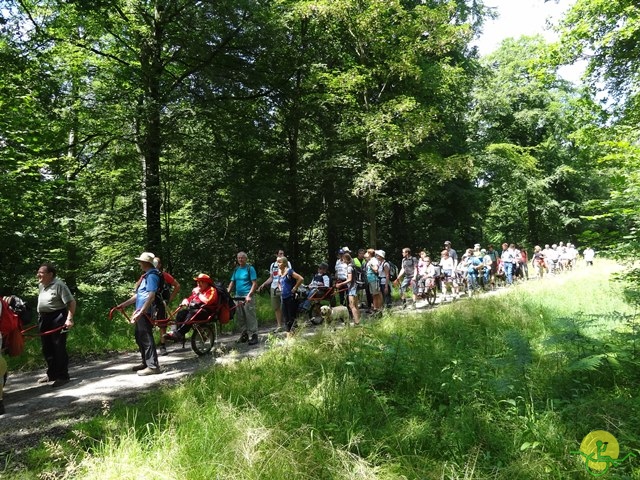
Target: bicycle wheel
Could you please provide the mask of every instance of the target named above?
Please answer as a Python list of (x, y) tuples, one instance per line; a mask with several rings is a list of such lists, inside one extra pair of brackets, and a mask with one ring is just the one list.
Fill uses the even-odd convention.
[(215, 331), (212, 325), (208, 323), (209, 324), (193, 325), (193, 332), (191, 336), (191, 347), (196, 354), (200, 356), (207, 354), (212, 350), (216, 339), (215, 335)]
[(429, 305), (433, 306), (435, 304), (437, 296), (437, 291), (435, 287), (431, 287), (426, 290), (425, 295), (427, 301)]

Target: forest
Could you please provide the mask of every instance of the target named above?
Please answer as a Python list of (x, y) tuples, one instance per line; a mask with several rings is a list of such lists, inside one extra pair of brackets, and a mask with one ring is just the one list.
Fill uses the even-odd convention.
[[(550, 44), (541, 37), (508, 38), (495, 53), (481, 57), (473, 43), (495, 12), (480, 0), (1, 0), (0, 15), (0, 294), (27, 292), (35, 286), (34, 272), (42, 261), (54, 261), (68, 285), (78, 293), (84, 284), (107, 287), (132, 282), (136, 275), (135, 257), (143, 250), (155, 252), (176, 278), (187, 279), (201, 271), (226, 280), (237, 250), (246, 250), (261, 274), (281, 247), (304, 273), (320, 260), (332, 259), (340, 246), (382, 248), (399, 256), (403, 246), (437, 253), (445, 239), (462, 248), (477, 243), (515, 242), (526, 247), (563, 240), (613, 255), (633, 255), (638, 249), (638, 152), (640, 9), (633, 1), (577, 0), (557, 27), (560, 40)], [(562, 79), (559, 68), (581, 60), (589, 62), (580, 85)]]

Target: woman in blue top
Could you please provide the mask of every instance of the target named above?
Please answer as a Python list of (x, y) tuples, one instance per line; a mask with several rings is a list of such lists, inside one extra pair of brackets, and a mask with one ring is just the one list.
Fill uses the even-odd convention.
[(293, 269), (288, 267), (288, 259), (283, 256), (277, 259), (277, 263), (279, 268), (279, 278), (281, 293), (282, 308), (281, 308), (286, 330), (287, 337), (291, 336), (294, 329), (297, 310), (297, 304), (295, 300), (295, 294), (303, 281), (303, 277), (295, 272)]

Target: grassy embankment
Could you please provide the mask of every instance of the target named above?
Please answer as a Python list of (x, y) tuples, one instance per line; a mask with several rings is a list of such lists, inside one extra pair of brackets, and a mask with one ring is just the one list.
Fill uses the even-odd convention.
[[(113, 479), (344, 479), (453, 478), (542, 479), (591, 478), (575, 451), (590, 430), (607, 430), (619, 440), (621, 456), (629, 452), (640, 453), (640, 323), (622, 300), (621, 285), (607, 281), (612, 264), (604, 264), (540, 282), (529, 282), (496, 296), (485, 295), (414, 316), (388, 316), (375, 324), (334, 333), (325, 332), (308, 341), (275, 347), (260, 358), (198, 374), (177, 387), (154, 392), (134, 406), (113, 406), (89, 423), (78, 426), (68, 439), (51, 441), (34, 450), (28, 460), (29, 472), (10, 474), (11, 466), (3, 473), (9, 478), (62, 478)], [(613, 467), (608, 476), (640, 479), (640, 456)]]

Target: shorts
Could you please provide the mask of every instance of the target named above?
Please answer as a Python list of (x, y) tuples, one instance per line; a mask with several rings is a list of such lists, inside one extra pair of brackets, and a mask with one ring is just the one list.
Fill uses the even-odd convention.
[(412, 278), (409, 278), (405, 277), (405, 279), (404, 277), (400, 286), (400, 290), (401, 294), (402, 294), (410, 288), (407, 287), (412, 287), (410, 289), (414, 294), (417, 293), (417, 287), (415, 283), (411, 286)]
[(274, 311), (280, 310), (281, 308), (281, 294), (277, 294), (277, 296), (275, 292), (276, 290), (277, 289), (274, 288), (270, 289), (270, 298), (271, 306)]
[(369, 281), (369, 289), (371, 294), (374, 295), (381, 293), (380, 285), (377, 279), (374, 281)]
[(450, 271), (445, 271), (443, 274), (442, 281), (446, 284), (452, 283), (453, 285), (457, 285), (457, 280), (455, 276), (455, 273)]
[(357, 284), (354, 282), (353, 281), (353, 285), (349, 287), (348, 294), (348, 296), (352, 296), (355, 297), (359, 294), (357, 293), (358, 291)]

